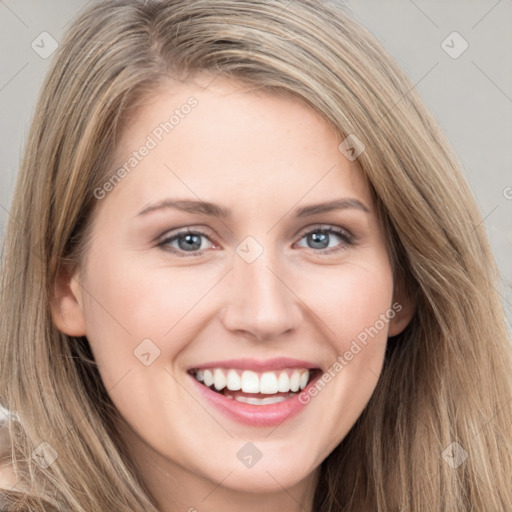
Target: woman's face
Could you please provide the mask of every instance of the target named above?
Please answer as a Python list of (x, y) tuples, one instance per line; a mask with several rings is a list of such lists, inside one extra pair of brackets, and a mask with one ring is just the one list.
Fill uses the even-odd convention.
[[(408, 321), (394, 304), (392, 274), (383, 235), (369, 189), (358, 166), (337, 148), (342, 140), (319, 115), (295, 98), (244, 91), (242, 85), (219, 78), (206, 88), (192, 84), (176, 86), (146, 102), (126, 128), (116, 151), (117, 169), (128, 163), (116, 182), (95, 191), (98, 198), (91, 241), (83, 267), (74, 273), (67, 298), (64, 292), (53, 316), (57, 326), (70, 335), (87, 335), (107, 391), (128, 426), (125, 432), (137, 461), (151, 480), (203, 483), (210, 503), (221, 488), (242, 491), (282, 491), (310, 481), (322, 460), (339, 444), (362, 412), (376, 386), (383, 362), (387, 336), (401, 331)], [(309, 368), (315, 380), (298, 396), (293, 390), (306, 384)], [(222, 393), (207, 389), (211, 374)], [(275, 404), (246, 403), (260, 396)]]

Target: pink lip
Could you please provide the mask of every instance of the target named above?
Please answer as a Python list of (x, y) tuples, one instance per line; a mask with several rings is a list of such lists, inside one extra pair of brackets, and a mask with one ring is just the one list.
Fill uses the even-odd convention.
[(217, 393), (198, 381), (194, 376), (188, 374), (188, 376), (193, 382), (193, 384), (205, 399), (224, 415), (235, 421), (257, 427), (265, 427), (276, 426), (293, 417), (309, 404), (309, 400), (303, 403), (298, 399), (302, 393), (307, 394), (310, 388), (321, 376), (321, 371), (308, 384), (305, 389), (293, 397), (275, 404), (263, 405), (254, 405), (248, 404), (232, 399), (225, 397), (223, 394)]
[(291, 358), (281, 357), (265, 360), (260, 360), (247, 358), (243, 358), (209, 362), (192, 367), (188, 370), (197, 369), (222, 368), (233, 368), (246, 370), (250, 370), (258, 372), (281, 370), (287, 368), (297, 368), (316, 369), (320, 367), (316, 364), (306, 361)]

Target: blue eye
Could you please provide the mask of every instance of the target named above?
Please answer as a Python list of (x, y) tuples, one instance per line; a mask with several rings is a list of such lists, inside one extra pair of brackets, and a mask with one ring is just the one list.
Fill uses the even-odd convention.
[[(349, 246), (354, 244), (353, 236), (348, 231), (330, 226), (317, 226), (303, 233), (300, 240), (306, 238), (308, 243), (313, 244), (310, 248), (321, 254), (331, 253), (345, 249)], [(189, 229), (178, 232), (160, 242), (157, 246), (164, 250), (180, 256), (200, 256), (204, 254), (205, 250), (202, 244), (202, 238), (209, 239), (208, 235), (200, 231), (192, 231)], [(332, 246), (331, 242), (333, 235), (342, 241), (338, 245)]]
[[(353, 244), (353, 236), (345, 230), (331, 227), (321, 227), (319, 226), (303, 234), (301, 240), (305, 238), (313, 245), (311, 248), (321, 250), (316, 252), (329, 253), (341, 250)], [(342, 240), (342, 243), (336, 246), (330, 245), (333, 235)]]
[[(182, 252), (188, 252), (192, 256), (198, 256), (203, 254), (203, 250), (196, 252), (202, 246), (201, 237), (208, 237), (204, 233), (196, 231), (185, 230), (187, 231), (181, 231), (172, 236), (165, 239), (157, 245), (163, 249), (181, 256), (185, 256)], [(173, 242), (178, 242), (178, 248), (169, 245)]]

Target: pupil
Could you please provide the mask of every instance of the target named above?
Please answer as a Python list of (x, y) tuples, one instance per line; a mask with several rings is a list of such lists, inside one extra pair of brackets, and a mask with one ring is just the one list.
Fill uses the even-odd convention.
[(313, 244), (320, 243), (321, 247), (316, 246), (315, 248), (323, 248), (327, 247), (328, 244), (326, 244), (327, 240), (327, 234), (325, 233), (318, 232), (316, 233), (321, 233), (320, 235), (316, 234), (312, 234), (311, 237)]
[(201, 244), (199, 235), (193, 234), (188, 234), (183, 236), (180, 240), (186, 240), (186, 243), (183, 244), (179, 243), (181, 249), (197, 249), (199, 248)]

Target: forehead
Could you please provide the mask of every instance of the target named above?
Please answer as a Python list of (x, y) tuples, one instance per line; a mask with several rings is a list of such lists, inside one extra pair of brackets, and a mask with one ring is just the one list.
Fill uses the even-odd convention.
[(338, 148), (343, 139), (321, 115), (297, 97), (254, 89), (244, 84), (221, 77), (212, 81), (205, 79), (183, 84), (170, 84), (147, 97), (127, 121), (116, 148), (112, 172), (124, 168), (123, 177), (107, 197), (108, 201), (119, 200), (129, 201), (131, 209), (140, 208), (150, 200), (163, 199), (166, 194), (223, 203), (267, 206), (276, 200), (288, 204), (304, 199), (313, 202), (337, 198), (344, 193), (356, 196), (370, 204), (372, 200), (369, 188), (356, 161), (348, 161)]

